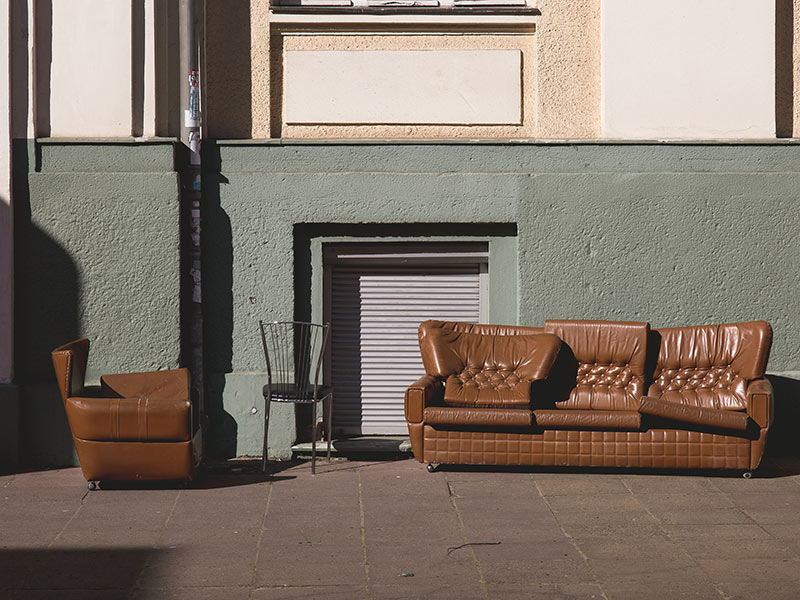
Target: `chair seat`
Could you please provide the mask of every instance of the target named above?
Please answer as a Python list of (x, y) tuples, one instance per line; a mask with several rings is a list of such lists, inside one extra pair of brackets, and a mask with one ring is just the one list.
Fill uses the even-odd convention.
[[(273, 384), (270, 401), (277, 402), (306, 403), (312, 403), (315, 401), (314, 396), (314, 386), (303, 386), (303, 389), (296, 384), (282, 384)], [(332, 386), (324, 386), (320, 385), (317, 389), (317, 402), (332, 394), (333, 390)], [(264, 384), (263, 390), (263, 394), (266, 400), (269, 394), (269, 386)]]

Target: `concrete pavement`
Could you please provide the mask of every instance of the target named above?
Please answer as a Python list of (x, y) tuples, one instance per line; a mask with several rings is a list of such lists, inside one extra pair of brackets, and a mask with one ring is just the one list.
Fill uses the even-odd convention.
[(271, 481), (257, 473), (254, 462), (213, 465), (189, 488), (124, 486), (89, 492), (78, 468), (0, 476), (0, 599), (284, 599), (537, 598), (558, 599), (725, 598), (794, 599), (800, 596), (800, 459), (770, 459), (750, 481), (732, 474), (446, 467), (432, 474), (413, 460), (369, 462), (321, 461), (313, 478), (307, 462), (280, 465)]

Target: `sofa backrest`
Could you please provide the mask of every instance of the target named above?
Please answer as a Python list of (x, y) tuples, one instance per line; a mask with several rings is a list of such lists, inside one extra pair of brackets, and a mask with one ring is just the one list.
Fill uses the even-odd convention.
[(751, 322), (657, 329), (653, 331), (660, 337), (660, 346), (652, 384), (647, 395), (686, 404), (707, 408), (738, 410), (746, 408), (746, 388), (748, 381), (763, 377), (769, 356), (772, 342), (772, 328), (765, 320)]
[(477, 324), (428, 320), (420, 324), (418, 331), (421, 354), (426, 373), (439, 377), (445, 377), (459, 372), (466, 366), (463, 358), (469, 355), (476, 357), (479, 353), (471, 348), (481, 336), (507, 336), (540, 334), (544, 332), (543, 328), (502, 325)]
[(644, 322), (583, 321), (571, 320), (547, 320), (544, 330), (559, 337), (564, 345), (559, 360), (559, 367), (553, 375), (552, 392), (555, 405), (561, 408), (605, 410), (638, 410), (640, 399), (644, 392), (649, 324)]
[(477, 325), (427, 321), (420, 326), (420, 349), (427, 374), (446, 379), (444, 398), (445, 403), (466, 406), (530, 406), (530, 382), (546, 378), (557, 356), (561, 344), (557, 337), (543, 333), (540, 328)]

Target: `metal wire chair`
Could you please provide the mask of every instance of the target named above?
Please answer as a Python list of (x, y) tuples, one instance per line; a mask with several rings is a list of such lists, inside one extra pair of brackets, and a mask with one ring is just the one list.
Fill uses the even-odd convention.
[[(320, 422), (326, 425), (327, 449), (328, 462), (331, 456), (331, 432), (333, 387), (320, 385), (322, 363), (330, 331), (330, 325), (295, 321), (273, 322), (258, 321), (266, 361), (268, 382), (263, 388), (265, 407), (262, 472), (266, 472), (268, 457), (268, 434), (270, 406), (273, 401), (300, 404), (311, 404), (313, 409), (312, 458), (312, 474), (315, 474), (316, 444)], [(323, 414), (321, 420), (317, 415), (318, 402), (323, 402)]]

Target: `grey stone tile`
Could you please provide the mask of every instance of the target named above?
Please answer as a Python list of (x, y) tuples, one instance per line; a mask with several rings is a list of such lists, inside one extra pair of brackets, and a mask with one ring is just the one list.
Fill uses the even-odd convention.
[(573, 542), (589, 560), (602, 560), (625, 559), (635, 562), (685, 555), (680, 545), (662, 536), (647, 538), (636, 537), (632, 538), (598, 536), (600, 537), (590, 537), (574, 538)]
[(620, 477), (598, 477), (589, 475), (585, 477), (574, 476), (559, 478), (534, 478), (538, 487), (544, 496), (563, 496), (567, 495), (594, 496), (613, 494), (625, 495), (630, 493)]
[(594, 577), (587, 568), (584, 560), (568, 541), (561, 539), (545, 544), (518, 542), (487, 546), (472, 546), (487, 583), (585, 583), (594, 581)]
[(703, 525), (710, 524), (750, 524), (753, 520), (738, 507), (722, 508), (701, 508), (695, 509), (674, 507), (670, 508), (661, 506), (659, 507), (648, 507), (657, 520), (666, 527), (670, 525), (685, 524)]
[(239, 587), (220, 587), (211, 586), (207, 587), (192, 587), (134, 590), (127, 600), (248, 600), (250, 593), (250, 588), (241, 586)]
[(708, 574), (713, 581), (720, 583), (729, 583), (782, 582), (800, 589), (800, 559), (750, 558), (712, 558), (698, 559), (698, 563)]
[(680, 546), (693, 557), (699, 560), (710, 558), (727, 559), (790, 559), (797, 556), (796, 550), (789, 545), (771, 538), (747, 539), (730, 539), (696, 538), (681, 541)]
[(256, 567), (254, 583), (258, 586), (329, 586), (358, 584), (366, 580), (361, 544), (342, 544), (331, 542), (320, 544), (297, 543), (293, 540), (284, 540), (279, 538), (269, 542), (263, 542)]
[(275, 587), (256, 588), (252, 593), (251, 600), (314, 600), (322, 598), (329, 600), (365, 600), (369, 599), (365, 586), (359, 586), (345, 585), (341, 586), (327, 585), (321, 586)]
[(752, 582), (720, 583), (716, 585), (728, 600), (750, 600), (754, 598), (761, 600), (796, 600), (798, 596), (798, 586), (779, 581), (777, 582)]
[(235, 541), (199, 537), (191, 544), (182, 544), (178, 546), (160, 548), (156, 560), (151, 560), (143, 570), (139, 579), (139, 587), (146, 589), (164, 589), (188, 587), (234, 587), (250, 585), (253, 575), (256, 545), (252, 543), (244, 546)]
[(712, 493), (718, 491), (710, 480), (704, 477), (648, 475), (639, 475), (637, 476), (626, 476), (622, 478), (626, 486), (635, 494), (670, 494), (691, 493), (695, 494)]
[(679, 524), (664, 524), (664, 530), (671, 539), (679, 543), (684, 540), (705, 539), (711, 539), (726, 540), (734, 544), (736, 540), (767, 539), (771, 537), (769, 532), (763, 527), (757, 524), (751, 523), (721, 523), (689, 524), (685, 523)]
[(499, 583), (487, 585), (489, 599), (506, 600), (526, 600), (530, 599), (555, 600), (581, 600), (604, 599), (602, 587), (595, 583), (568, 583), (546, 584), (522, 584)]

